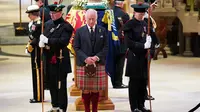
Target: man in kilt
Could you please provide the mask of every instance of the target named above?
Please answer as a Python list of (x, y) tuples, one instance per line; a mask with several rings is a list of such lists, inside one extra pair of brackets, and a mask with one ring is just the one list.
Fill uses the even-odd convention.
[[(85, 110), (85, 112), (90, 112), (90, 100), (92, 103), (92, 112), (97, 112), (99, 93), (100, 90), (105, 90), (106, 88), (106, 80), (105, 63), (106, 55), (108, 51), (108, 45), (107, 40), (108, 38), (106, 29), (96, 24), (97, 22), (97, 11), (93, 9), (88, 9), (85, 16), (86, 18), (86, 25), (78, 29), (77, 30), (75, 35), (74, 42), (73, 46), (76, 54), (76, 63), (77, 67), (76, 71), (77, 75), (77, 87), (82, 90), (82, 99), (84, 104)], [(93, 71), (94, 69), (97, 71), (92, 73), (94, 74), (87, 74), (86, 70), (87, 66), (92, 66), (94, 65), (93, 69), (88, 71)]]

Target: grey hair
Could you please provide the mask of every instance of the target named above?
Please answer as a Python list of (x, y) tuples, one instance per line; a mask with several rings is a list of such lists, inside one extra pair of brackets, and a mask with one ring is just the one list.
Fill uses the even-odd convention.
[(87, 16), (90, 14), (95, 14), (96, 18), (98, 18), (97, 11), (93, 9), (88, 9), (86, 12), (85, 16), (87, 20)]

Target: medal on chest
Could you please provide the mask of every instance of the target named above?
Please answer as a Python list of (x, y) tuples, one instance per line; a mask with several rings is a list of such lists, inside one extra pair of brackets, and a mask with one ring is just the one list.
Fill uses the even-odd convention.
[(31, 30), (34, 31), (35, 31), (36, 27), (34, 24), (31, 26)]
[(143, 31), (141, 37), (143, 38), (145, 35), (145, 33)]
[(141, 35), (143, 37), (145, 37), (145, 35), (147, 31), (146, 26), (144, 26), (143, 29), (143, 31)]
[(51, 28), (50, 31), (50, 33), (54, 32), (55, 28)]

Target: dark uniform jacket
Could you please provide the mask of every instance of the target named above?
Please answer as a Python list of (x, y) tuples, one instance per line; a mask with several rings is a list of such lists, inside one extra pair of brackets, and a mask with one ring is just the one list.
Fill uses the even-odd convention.
[(31, 56), (32, 70), (33, 68), (32, 72), (34, 72), (31, 74), (36, 74), (35, 69), (36, 64), (35, 66), (35, 59), (37, 55), (37, 63), (40, 68), (40, 49), (38, 45), (39, 41), (39, 38), (41, 34), (41, 19), (38, 17), (36, 20), (29, 23), (29, 36), (30, 42), (29, 40), (31, 47), (32, 45), (33, 50), (28, 52), (32, 53), (31, 54)]
[(30, 45), (34, 46), (32, 47), (38, 46), (39, 39), (41, 32), (41, 20), (39, 17), (38, 19), (34, 21), (31, 23), (29, 23), (29, 39), (31, 40)]
[(115, 5), (113, 9), (114, 15), (116, 28), (118, 32), (118, 36), (120, 41), (121, 46), (120, 44), (120, 53), (125, 53), (126, 49), (124, 45), (124, 38), (123, 37), (125, 36), (122, 36), (122, 28), (125, 23), (130, 19), (128, 14), (125, 12), (124, 12), (122, 8), (116, 6)]
[[(160, 42), (157, 36), (156, 37), (155, 28), (153, 26), (152, 20), (150, 18), (150, 28), (151, 34), (150, 34), (152, 38), (152, 45), (158, 45)], [(147, 13), (146, 17), (147, 15), (147, 17), (144, 18), (144, 20), (147, 24), (148, 26), (148, 13)], [(133, 17), (131, 18), (134, 18), (134, 14)]]
[(147, 78), (147, 76), (145, 72), (147, 72), (147, 59), (146, 57), (147, 51), (148, 50), (144, 49), (144, 44), (146, 41), (146, 35), (148, 30), (147, 27), (147, 23), (144, 21), (139, 21), (134, 18), (133, 19), (129, 21), (125, 24), (123, 29), (125, 34), (125, 42), (128, 49), (127, 58), (127, 66), (125, 76), (132, 77), (136, 78), (141, 79)]
[(44, 34), (48, 39), (48, 43), (47, 45), (51, 48), (48, 50), (46, 50), (47, 56), (47, 63), (53, 64), (57, 64), (59, 63), (59, 59), (58, 58), (60, 55), (60, 49), (62, 49), (62, 54), (64, 58), (62, 60), (62, 66), (61, 64), (60, 68), (61, 66), (64, 71), (64, 72), (69, 73), (71, 72), (71, 65), (70, 61), (69, 52), (66, 46), (67, 46), (68, 43), (73, 31), (73, 27), (68, 23), (65, 22), (63, 18), (61, 18), (55, 21), (50, 20), (45, 23), (45, 29)]
[(78, 66), (83, 66), (87, 63), (84, 62), (87, 57), (91, 56), (95, 56), (95, 55), (99, 57), (100, 61), (97, 63), (105, 65), (103, 64), (105, 64), (106, 55), (108, 51), (108, 40), (107, 33), (106, 29), (98, 25), (95, 26), (95, 31), (94, 29), (95, 37), (95, 41), (93, 46), (90, 37), (90, 33), (88, 28), (87, 25), (84, 26), (76, 30), (76, 33), (74, 38), (74, 42), (73, 46), (75, 50), (77, 58), (76, 57), (76, 62)]

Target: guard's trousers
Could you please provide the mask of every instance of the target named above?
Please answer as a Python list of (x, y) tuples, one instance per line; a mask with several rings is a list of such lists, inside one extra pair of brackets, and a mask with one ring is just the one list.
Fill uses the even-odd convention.
[(144, 105), (145, 99), (144, 99), (146, 87), (146, 79), (135, 79), (130, 77), (129, 84), (129, 100), (131, 111), (133, 111), (137, 108), (140, 109), (144, 107)]
[[(59, 64), (50, 64), (49, 67), (48, 71), (49, 79), (49, 86), (51, 97), (51, 103), (53, 107), (59, 107), (59, 108), (64, 110), (64, 112), (66, 112), (68, 104), (68, 99), (66, 86), (67, 84), (66, 80), (67, 76), (67, 73), (62, 72), (62, 70), (59, 70)], [(60, 85), (60, 89), (59, 86), (59, 84)], [(59, 83), (60, 80), (60, 84)]]
[(125, 54), (120, 54), (116, 56), (116, 61), (115, 59), (116, 63), (116, 70), (115, 74), (112, 79), (112, 82), (113, 86), (121, 86), (122, 84), (123, 77), (122, 79), (123, 75), (123, 72), (125, 60)]
[[(42, 83), (41, 80), (40, 64), (40, 52), (39, 48), (35, 49), (31, 52), (31, 61), (32, 73), (32, 77), (33, 93), (33, 99), (38, 102), (41, 102), (42, 100), (42, 96), (44, 97), (44, 94), (42, 95), (42, 91), (43, 91), (45, 90), (42, 90), (41, 83)], [(35, 60), (35, 55), (37, 55), (37, 62), (36, 60), (38, 67), (37, 69), (36, 65)], [(38, 74), (37, 72), (38, 69)], [(36, 50), (38, 51), (35, 51)]]

